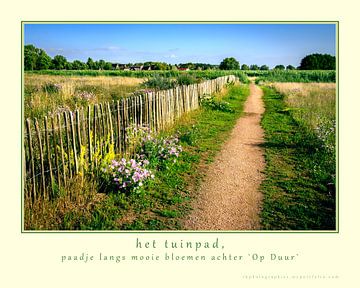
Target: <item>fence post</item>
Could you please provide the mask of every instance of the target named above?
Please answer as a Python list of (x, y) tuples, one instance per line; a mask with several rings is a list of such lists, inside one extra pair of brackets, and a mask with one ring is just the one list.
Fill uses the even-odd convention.
[[(61, 118), (60, 114), (57, 114), (57, 117), (59, 129), (59, 136), (60, 146), (61, 154), (62, 172), (63, 176), (64, 186), (66, 186), (66, 174), (65, 169), (64, 152), (63, 144), (62, 133)], [(60, 180), (58, 184), (60, 188)], [(54, 145), (55, 147), (55, 144)]]
[(43, 196), (45, 200), (46, 187), (45, 180), (44, 160), (44, 159), (42, 143), (41, 135), (38, 122), (36, 118), (35, 119), (35, 127), (38, 140), (39, 146), (40, 159), (41, 167), (41, 178), (42, 180)]
[(36, 185), (35, 170), (34, 159), (33, 150), (32, 137), (31, 124), (30, 119), (27, 119), (26, 121), (26, 125), (28, 137), (29, 147), (29, 153), (31, 172), (31, 178), (29, 179), (32, 179), (32, 200), (36, 200), (37, 193), (36, 192)]

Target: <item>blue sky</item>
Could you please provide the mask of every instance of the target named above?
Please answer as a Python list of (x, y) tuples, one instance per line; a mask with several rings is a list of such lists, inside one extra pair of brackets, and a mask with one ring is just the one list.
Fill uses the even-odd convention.
[(152, 61), (161, 61), (173, 64), (191, 62), (218, 64), (226, 57), (234, 57), (242, 64), (252, 64), (273, 66), (280, 64), (298, 66), (303, 57), (312, 53), (324, 53), (335, 55), (336, 51), (336, 24), (24, 24), (24, 42), (43, 49), (52, 57), (59, 54), (64, 56), (70, 61), (77, 60), (86, 61), (88, 57), (98, 60), (103, 59), (110, 62), (129, 63)]

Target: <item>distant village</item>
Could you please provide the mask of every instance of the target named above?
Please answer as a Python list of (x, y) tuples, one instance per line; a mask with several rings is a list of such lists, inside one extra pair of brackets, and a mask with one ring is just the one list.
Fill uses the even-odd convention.
[(114, 70), (133, 71), (147, 70), (145, 71), (158, 70), (177, 70), (181, 71), (198, 70), (204, 70), (217, 69), (219, 65), (216, 65), (197, 63), (177, 64), (173, 65), (165, 63), (159, 62), (154, 63), (156, 64), (128, 64), (112, 63), (112, 69)]

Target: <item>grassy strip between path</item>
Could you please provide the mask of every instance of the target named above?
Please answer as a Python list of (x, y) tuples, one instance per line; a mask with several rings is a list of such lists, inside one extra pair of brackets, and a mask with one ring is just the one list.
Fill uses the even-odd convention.
[(331, 173), (335, 172), (335, 167), (328, 167), (325, 152), (316, 136), (296, 122), (291, 115), (291, 111), (284, 103), (284, 96), (269, 87), (263, 87), (266, 111), (262, 120), (262, 125), (265, 131), (265, 140), (266, 178), (262, 184), (262, 191), (264, 195), (263, 206), (261, 215), (263, 229), (270, 230), (336, 230), (336, 208), (335, 191), (328, 185)]
[[(112, 193), (103, 195), (102, 199), (86, 211), (75, 209), (67, 211), (57, 229), (82, 230), (170, 230), (181, 229), (181, 219), (191, 210), (191, 201), (196, 195), (196, 191), (206, 168), (220, 149), (242, 112), (244, 102), (249, 94), (249, 87), (245, 85), (230, 85), (225, 93), (215, 96), (219, 98), (215, 102), (189, 114), (183, 117), (178, 124), (165, 134), (171, 135), (177, 134), (184, 151), (180, 155), (176, 163), (169, 165), (163, 170), (156, 171), (155, 180), (145, 184), (143, 189), (144, 193), (131, 193), (127, 195), (120, 193)], [(216, 105), (225, 100), (229, 105)]]

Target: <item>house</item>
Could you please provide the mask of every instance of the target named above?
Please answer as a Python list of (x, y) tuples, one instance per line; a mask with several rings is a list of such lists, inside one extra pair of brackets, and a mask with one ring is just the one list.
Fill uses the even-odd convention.
[(112, 63), (112, 69), (115, 70), (126, 70), (127, 66), (126, 64), (114, 63)]
[(131, 70), (136, 71), (143, 70), (144, 65), (143, 67), (143, 65), (138, 66), (134, 65), (135, 66), (131, 66), (130, 69)]
[(147, 71), (153, 70), (153, 65), (147, 65), (149, 66), (144, 66), (142, 70), (149, 70)]
[(178, 68), (179, 71), (188, 71), (191, 69), (187, 68)]

